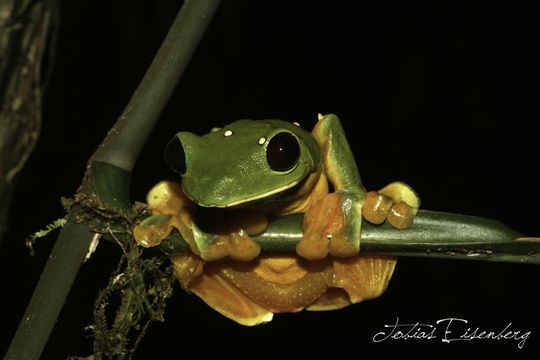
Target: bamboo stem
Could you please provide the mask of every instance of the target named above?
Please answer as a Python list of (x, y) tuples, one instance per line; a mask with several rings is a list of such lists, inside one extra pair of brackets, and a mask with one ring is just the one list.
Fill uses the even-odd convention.
[(39, 359), (41, 353), (47, 342), (49, 336), (77, 274), (80, 267), (84, 260), (89, 248), (90, 241), (94, 236), (86, 225), (68, 222), (63, 229), (57, 240), (35, 290), (26, 312), (18, 328), (5, 358), (11, 360), (22, 360)]
[(126, 170), (131, 171), (139, 154), (176, 85), (188, 64), (202, 36), (220, 1), (216, 0), (186, 0), (182, 9), (172, 25), (170, 31), (141, 82), (124, 111), (105, 139), (93, 155), (94, 161), (102, 161)]
[[(170, 95), (192, 56), (219, 3), (219, 0), (186, 0), (147, 72), (124, 111), (105, 139), (90, 159), (86, 173), (79, 194), (110, 210), (119, 210), (127, 214), (130, 173), (137, 158), (152, 130)], [(89, 231), (88, 226), (74, 223), (79, 207), (75, 206), (70, 213), (70, 221), (62, 230), (9, 349), (5, 357), (6, 360), (31, 360), (39, 358), (91, 243), (95, 234)]]

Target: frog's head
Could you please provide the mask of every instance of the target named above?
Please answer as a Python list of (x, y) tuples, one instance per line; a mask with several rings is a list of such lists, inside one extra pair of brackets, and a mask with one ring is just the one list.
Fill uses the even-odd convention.
[(199, 205), (206, 207), (230, 207), (266, 199), (278, 195), (300, 183), (308, 175), (317, 170), (320, 164), (320, 154), (318, 145), (309, 132), (294, 124), (279, 120), (240, 120), (202, 136), (198, 136), (188, 132), (179, 132), (168, 144), (164, 154), (170, 167), (182, 176), (182, 184), (185, 194)]

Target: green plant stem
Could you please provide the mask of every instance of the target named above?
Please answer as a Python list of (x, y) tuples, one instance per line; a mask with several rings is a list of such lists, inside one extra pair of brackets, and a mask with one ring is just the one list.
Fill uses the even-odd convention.
[(93, 160), (106, 162), (128, 171), (132, 170), (136, 160), (155, 124), (157, 119), (189, 62), (202, 36), (220, 1), (216, 0), (187, 0), (178, 16), (172, 25), (169, 33), (136, 91), (117, 122), (108, 134), (106, 138), (93, 155)]
[[(84, 239), (92, 239), (94, 235), (89, 229), (87, 225), (69, 222), (64, 227), (53, 249), (29, 304), (26, 312), (18, 328), (5, 359), (14, 360), (38, 359), (48, 339), (51, 330), (60, 312), (81, 265), (88, 251), (89, 245)], [(84, 241), (78, 242), (73, 239), (80, 239)]]
[[(186, 0), (146, 74), (123, 113), (89, 161), (87, 170), (79, 194), (97, 207), (106, 210), (118, 210), (123, 213), (129, 213), (128, 190), (130, 173), (137, 158), (152, 130), (170, 95), (194, 52), (218, 5), (220, 0)], [(94, 235), (85, 225), (75, 223), (77, 215), (75, 206), (70, 213), (68, 224), (63, 228), (29, 304), (5, 358), (11, 360), (31, 360), (39, 358), (79, 269), (87, 252)]]
[[(470, 216), (428, 211), (419, 211), (412, 228), (404, 230), (396, 230), (388, 224), (377, 226), (364, 222), (361, 237), (361, 253), (397, 256), (442, 258), (449, 259), (484, 260), (489, 261), (540, 264), (540, 238), (525, 238), (521, 234), (494, 220)], [(295, 252), (296, 246), (302, 236), (302, 215), (294, 215), (271, 220), (265, 232), (253, 238), (261, 248), (262, 252)], [(191, 250), (175, 230), (167, 240), (162, 243), (161, 248), (168, 254)]]

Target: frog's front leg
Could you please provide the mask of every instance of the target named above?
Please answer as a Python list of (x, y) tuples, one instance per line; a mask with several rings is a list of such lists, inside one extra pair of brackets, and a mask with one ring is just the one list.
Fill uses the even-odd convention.
[(248, 261), (258, 256), (260, 249), (258, 245), (250, 239), (250, 235), (262, 232), (267, 226), (266, 217), (262, 214), (240, 210), (236, 211), (223, 210), (215, 212), (197, 207), (184, 193), (180, 184), (170, 181), (162, 181), (151, 189), (147, 198), (148, 207), (152, 210), (152, 215), (134, 228), (134, 238), (141, 246), (148, 247), (158, 246), (162, 240), (166, 239), (174, 228), (178, 230), (184, 239), (190, 246), (192, 252), (200, 256), (203, 260), (210, 261), (229, 256), (234, 260)]
[(203, 260), (211, 261), (229, 257), (234, 260), (245, 261), (249, 261), (257, 257), (260, 252), (260, 247), (252, 240), (250, 236), (263, 232), (267, 226), (267, 219), (264, 214), (244, 209), (227, 210), (208, 208), (198, 208), (198, 211), (192, 224), (195, 249), (192, 248), (196, 254), (200, 255)]
[(196, 206), (183, 192), (180, 184), (172, 181), (162, 181), (154, 186), (149, 192), (147, 196), (147, 205), (153, 214), (134, 227), (133, 232), (134, 237), (137, 243), (142, 246), (148, 248), (158, 246), (170, 235), (171, 231), (175, 228), (179, 231), (184, 239), (193, 247), (194, 239), (192, 225), (192, 219), (195, 212)]
[(355, 255), (359, 252), (360, 235), (362, 216), (362, 208), (365, 198), (365, 191), (352, 153), (339, 120), (336, 115), (319, 115), (319, 120), (312, 133), (319, 145), (325, 174), (335, 191), (328, 194), (308, 209), (305, 214), (303, 226), (304, 234), (296, 249), (299, 255), (308, 259), (318, 259), (326, 257), (329, 253), (334, 256), (343, 257)]

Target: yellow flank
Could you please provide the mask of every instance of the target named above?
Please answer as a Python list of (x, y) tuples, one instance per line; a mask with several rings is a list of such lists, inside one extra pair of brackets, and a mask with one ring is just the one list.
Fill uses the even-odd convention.
[(309, 175), (308, 179), (305, 180), (303, 184), (293, 196), (294, 199), (285, 207), (280, 207), (275, 211), (271, 211), (275, 214), (281, 216), (293, 214), (304, 213), (310, 208), (322, 200), (327, 195), (329, 190), (326, 176), (319, 167), (319, 170)]

